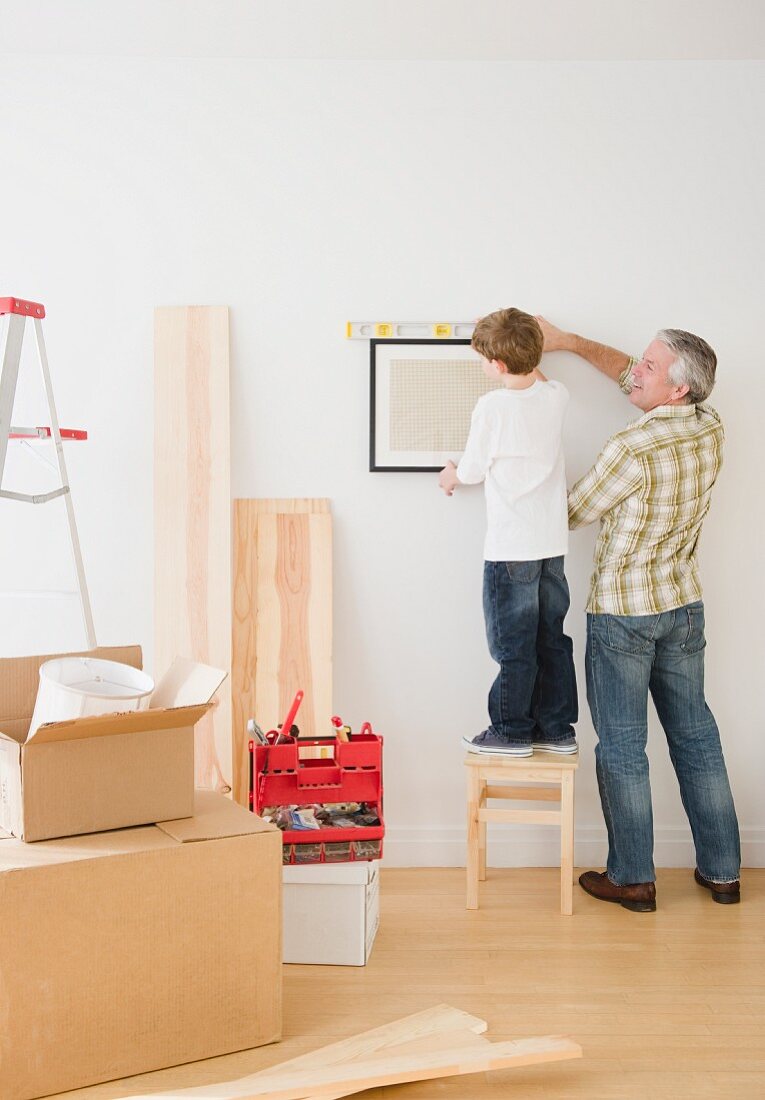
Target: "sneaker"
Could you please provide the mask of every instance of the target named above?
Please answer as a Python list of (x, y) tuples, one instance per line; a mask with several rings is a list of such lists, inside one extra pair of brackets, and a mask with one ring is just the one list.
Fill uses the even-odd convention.
[(578, 745), (574, 736), (555, 741), (553, 740), (533, 741), (533, 750), (561, 754), (574, 754), (578, 752)]
[(472, 738), (463, 737), (462, 742), (471, 753), (490, 755), (507, 755), (515, 757), (532, 757), (532, 743), (511, 740), (502, 737), (492, 729), (487, 729)]

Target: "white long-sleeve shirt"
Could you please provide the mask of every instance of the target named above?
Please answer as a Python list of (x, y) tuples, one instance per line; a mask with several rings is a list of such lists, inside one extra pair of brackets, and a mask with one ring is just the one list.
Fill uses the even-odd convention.
[(487, 512), (487, 530), (483, 557), (488, 561), (517, 561), (542, 559), (566, 554), (568, 547), (567, 493), (562, 438), (562, 427), (569, 394), (559, 381), (537, 381), (527, 389), (517, 390), (504, 387), (487, 393), (479, 399), (473, 412), (466, 448), (457, 468), (457, 477), (464, 485), (484, 482)]

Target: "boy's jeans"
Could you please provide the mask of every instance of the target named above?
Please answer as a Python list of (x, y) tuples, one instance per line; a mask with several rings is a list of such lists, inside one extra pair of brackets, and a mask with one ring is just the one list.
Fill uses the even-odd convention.
[(665, 733), (695, 843), (697, 866), (702, 876), (718, 883), (738, 879), (740, 864), (739, 832), (716, 722), (704, 698), (704, 603), (698, 602), (665, 613), (628, 617), (589, 613), (586, 661), (588, 700), (597, 736), (596, 770), (609, 844), (607, 875), (617, 886), (654, 881), (652, 808), (647, 756), (647, 702), (649, 690)]
[(510, 741), (530, 744), (534, 741), (568, 741), (574, 736), (573, 724), (578, 719), (577, 696), (571, 639), (563, 632), (563, 622), (570, 603), (563, 556), (540, 560), (513, 562), (484, 562), (483, 597), (487, 636), (491, 656), (501, 667), (489, 694), (490, 725), (496, 733)]

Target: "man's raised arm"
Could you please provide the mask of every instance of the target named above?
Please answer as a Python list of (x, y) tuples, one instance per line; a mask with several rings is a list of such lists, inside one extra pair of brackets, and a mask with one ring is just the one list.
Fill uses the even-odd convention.
[(625, 353), (609, 346), (588, 340), (574, 333), (564, 331), (553, 325), (542, 316), (536, 316), (544, 337), (544, 352), (561, 350), (571, 352), (579, 356), (618, 383), (625, 371), (632, 362), (631, 357)]

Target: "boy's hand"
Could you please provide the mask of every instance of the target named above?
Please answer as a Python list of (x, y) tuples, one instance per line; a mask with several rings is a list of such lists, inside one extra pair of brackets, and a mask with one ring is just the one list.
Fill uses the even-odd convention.
[(444, 491), (447, 496), (451, 496), (459, 483), (456, 473), (456, 466), (450, 459), (440, 473), (438, 483), (440, 488)]
[(544, 339), (544, 352), (550, 352), (560, 350), (570, 350), (570, 334), (554, 326), (541, 315), (536, 315), (535, 319), (538, 323), (542, 331)]

